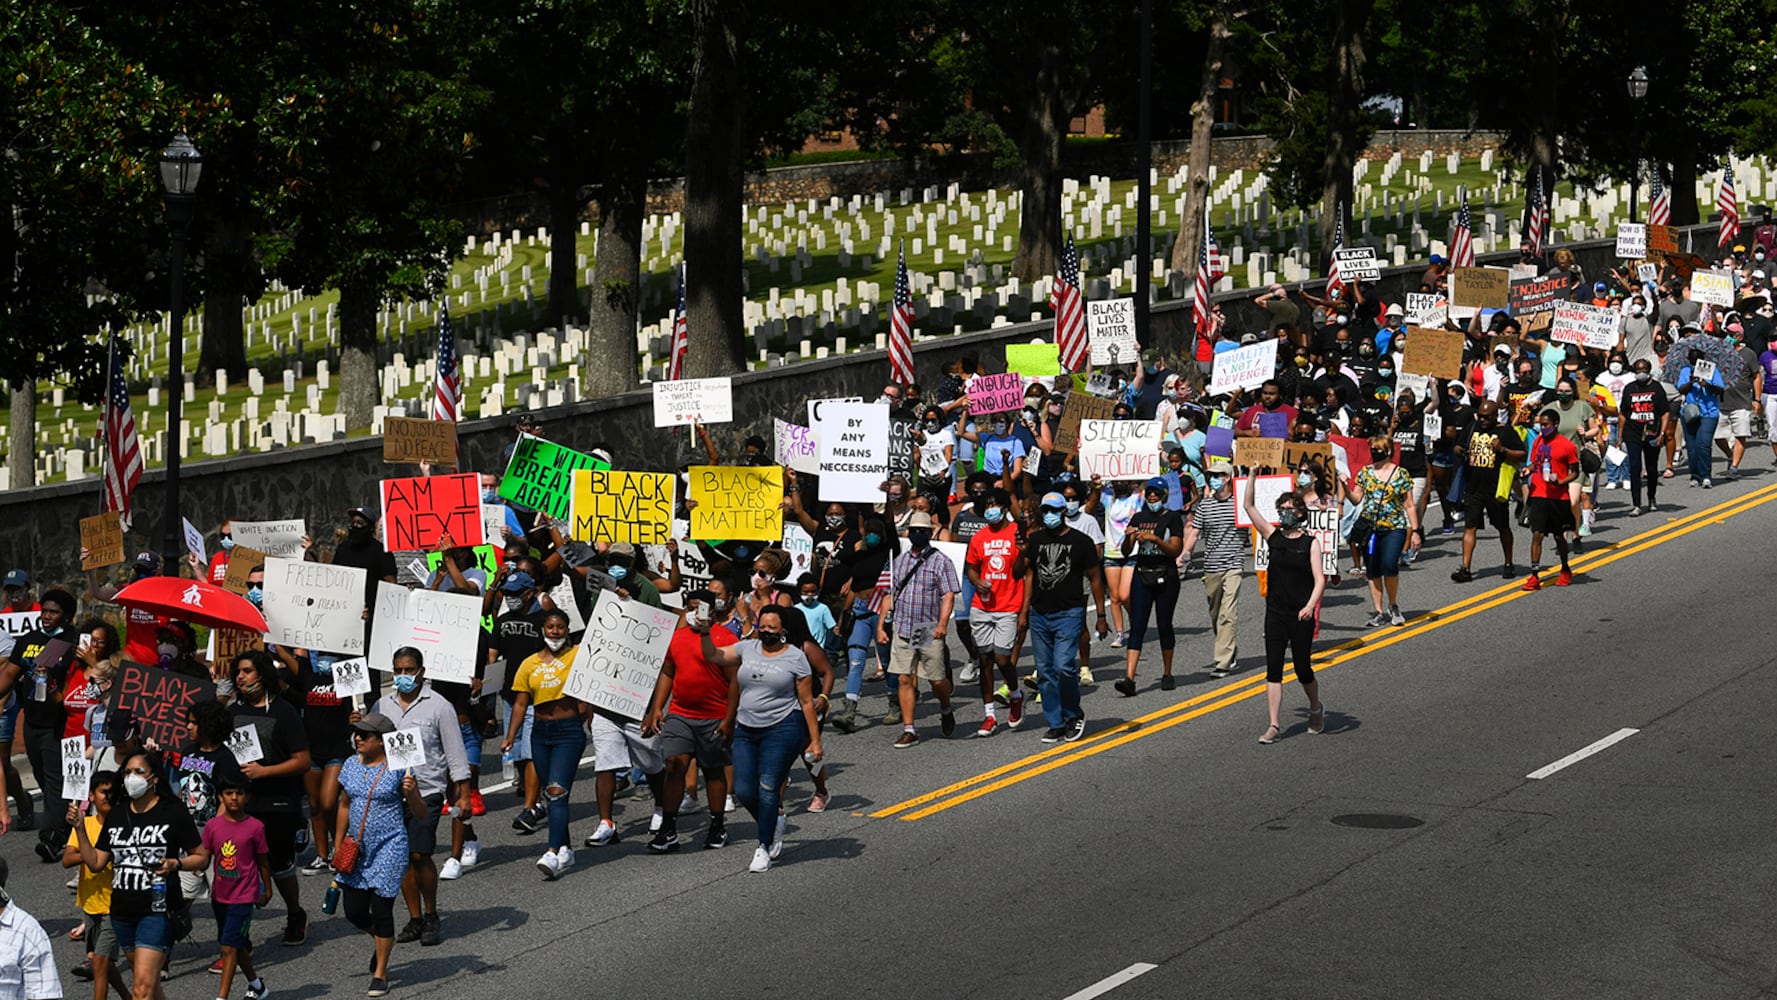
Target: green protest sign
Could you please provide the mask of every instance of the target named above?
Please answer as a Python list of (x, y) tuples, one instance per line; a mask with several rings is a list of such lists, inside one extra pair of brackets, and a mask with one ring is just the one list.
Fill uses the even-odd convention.
[[(493, 544), (486, 544), (473, 547), (476, 560), (476, 567), (483, 571), (490, 586), (497, 575), (503, 557)], [(442, 552), (430, 552), (425, 555), (425, 563), (429, 572), (437, 572), (442, 562)], [(494, 616), (485, 614), (481, 620), (484, 632), (493, 633)], [(470, 567), (459, 567), (459, 569), (467, 569)]]
[(520, 507), (541, 511), (553, 519), (564, 520), (569, 517), (573, 472), (578, 469), (610, 470), (609, 463), (537, 437), (525, 436), (517, 443), (497, 494)]

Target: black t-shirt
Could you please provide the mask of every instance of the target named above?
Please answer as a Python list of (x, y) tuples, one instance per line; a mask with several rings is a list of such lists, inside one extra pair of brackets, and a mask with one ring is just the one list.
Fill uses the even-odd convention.
[(56, 664), (46, 664), (46, 689), (51, 700), (65, 682), (69, 664), (73, 662), (72, 647), (75, 634), (63, 628), (52, 634), (37, 628), (23, 635), (16, 642), (11, 660), (20, 666), (21, 672), (15, 685), (25, 721), (32, 729), (53, 729), (59, 739), (64, 728), (65, 714), (62, 705), (54, 700), (37, 701), (34, 694), (36, 665), (47, 644), (54, 639), (60, 639), (69, 645)]
[(1048, 613), (1084, 607), (1086, 602), (1083, 586), (1089, 572), (1101, 564), (1100, 549), (1082, 532), (1069, 529), (1064, 532), (1042, 529), (1030, 534), (1024, 551), (1034, 576), (1034, 588), (1030, 596), (1031, 611)]
[(500, 692), (501, 697), (511, 704), (515, 698), (512, 683), (515, 675), (524, 661), (544, 648), (542, 629), (543, 612), (520, 612), (501, 614), (495, 621), (494, 647), (507, 665)]
[[(255, 727), (263, 756), (258, 764), (269, 767), (284, 763), (297, 753), (309, 749), (307, 733), (301, 717), (294, 707), (282, 698), (270, 698), (265, 706), (257, 707), (237, 702), (232, 709), (235, 728), (250, 725)], [(298, 774), (253, 780), (247, 811), (254, 816), (276, 813), (300, 812), (304, 791), (302, 777)]]
[(154, 888), (157, 882), (166, 887), (169, 895), (177, 899), (178, 885), (176, 877), (164, 879), (158, 872), (162, 862), (169, 857), (177, 857), (196, 849), (201, 843), (200, 831), (183, 805), (171, 796), (162, 794), (149, 809), (137, 813), (129, 802), (120, 803), (108, 814), (95, 847), (110, 853), (113, 872), (111, 916), (123, 919), (136, 919), (154, 912), (164, 912), (168, 902), (164, 896), (156, 907)]
[(1518, 430), (1507, 424), (1497, 423), (1491, 428), (1474, 427), (1467, 439), (1467, 468), (1465, 474), (1465, 494), (1491, 499), (1496, 495), (1501, 464), (1506, 461), (1502, 451), (1525, 451), (1524, 441)]
[(1629, 442), (1641, 442), (1646, 436), (1657, 434), (1662, 416), (1668, 412), (1668, 398), (1661, 384), (1656, 379), (1645, 382), (1630, 382), (1623, 388), (1619, 402), (1623, 439)]
[(351, 710), (350, 700), (335, 694), (331, 672), (323, 673), (314, 668), (315, 652), (301, 658), (302, 669), (288, 691), (299, 699), (303, 723), (314, 762), (347, 757), (352, 753), (349, 718)]
[(199, 827), (219, 813), (219, 791), (224, 778), (241, 775), (241, 771), (231, 751), (221, 746), (208, 750), (200, 749), (195, 741), (186, 741), (179, 750), (167, 755), (167, 772), (178, 784), (178, 798)]
[(891, 551), (885, 538), (883, 543), (873, 548), (868, 548), (847, 553), (846, 568), (850, 575), (850, 587), (854, 593), (867, 596), (874, 588), (879, 580), (889, 560)]
[(1455, 445), (1466, 440), (1469, 431), (1474, 421), (1475, 412), (1473, 407), (1465, 403), (1450, 403), (1446, 397), (1440, 404), (1439, 413), (1442, 424), (1442, 438), (1436, 442), (1427, 442), (1435, 453), (1449, 454), (1453, 453)]
[(1392, 436), (1399, 449), (1399, 465), (1415, 477), (1422, 477), (1426, 474), (1427, 464), (1426, 452), (1427, 448), (1423, 433), (1424, 406), (1418, 404), (1404, 410), (1397, 407), (1395, 426)]
[(1269, 566), (1266, 593), (1266, 604), (1268, 612), (1295, 617), (1307, 603), (1313, 592), (1312, 545), (1316, 537), (1305, 532), (1293, 538), (1287, 537), (1282, 530), (1272, 531), (1266, 542), (1269, 550)]
[[(1131, 551), (1144, 580), (1163, 587), (1177, 578), (1176, 558), (1165, 555), (1157, 543), (1146, 541), (1132, 542), (1137, 532), (1151, 530), (1165, 540), (1183, 537), (1184, 524), (1181, 512), (1164, 509), (1157, 513), (1148, 509), (1145, 502), (1130, 519), (1125, 535), (1125, 548)], [(1181, 482), (1190, 483), (1188, 477)]]
[(349, 537), (339, 543), (335, 550), (333, 560), (334, 565), (362, 568), (367, 571), (365, 596), (366, 606), (374, 611), (379, 582), (385, 577), (393, 578), (398, 574), (394, 557), (375, 538), (369, 538), (360, 543)]

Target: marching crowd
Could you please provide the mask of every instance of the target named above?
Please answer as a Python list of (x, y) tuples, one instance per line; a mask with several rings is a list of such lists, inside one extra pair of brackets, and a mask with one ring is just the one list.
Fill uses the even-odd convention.
[[(1237, 605), (1251, 558), (1262, 573), (1267, 713), (1260, 743), (1277, 742), (1286, 656), (1309, 704), (1309, 735), (1327, 721), (1311, 658), (1325, 593), (1349, 577), (1365, 580), (1371, 629), (1404, 626), (1400, 577), (1433, 533), (1460, 534), (1459, 584), (1479, 576), (1478, 532), (1495, 529), (1503, 574), (1529, 590), (1572, 582), (1570, 560), (1602, 514), (1653, 511), (1668, 479), (1705, 489), (1738, 475), (1757, 425), (1777, 418), (1777, 331), (1762, 248), (1727, 255), (1740, 300), (1733, 309), (1698, 305), (1672, 266), (1647, 279), (1631, 268), (1589, 282), (1563, 250), (1548, 273), (1568, 274), (1572, 296), (1620, 311), (1619, 342), (1596, 350), (1554, 340), (1529, 317), (1482, 309), (1448, 327), (1465, 331), (1460, 378), (1424, 378), (1406, 370), (1406, 310), (1359, 283), (1318, 296), (1274, 286), (1257, 297), (1268, 328), (1237, 330), (1222, 316), (1183, 359), (1142, 350), (1139, 365), (1096, 383), (1118, 420), (1159, 421), (1162, 444), (1156, 475), (1103, 482), (1061, 444), (1069, 394), (1089, 392), (1084, 379), (1028, 379), (1021, 410), (972, 414), (968, 389), (980, 358), (959, 356), (930, 390), (891, 383), (878, 400), (912, 425), (910, 468), (885, 475), (879, 504), (822, 501), (818, 478), (784, 470), (783, 516), (814, 539), (805, 567), (783, 547), (749, 541), (586, 544), (565, 536), (566, 525), (500, 497), (497, 472), (482, 472), (483, 503), (506, 506), (492, 571), (472, 548), (443, 539), (432, 571), (408, 585), (479, 597), (487, 620), (470, 683), (430, 680), (419, 649), (399, 649), (363, 698), (334, 692), (336, 652), (276, 646), (208, 657), (192, 625), (132, 609), (113, 622), (99, 607), (118, 593), (92, 572), (80, 597), (17, 568), (4, 577), (6, 611), (38, 614), (34, 630), (0, 638), (0, 780), (17, 816), (0, 807), (0, 831), (35, 831), (34, 855), (71, 870), (93, 996), (158, 997), (167, 959), (207, 898), (216, 925), (218, 997), (269, 995), (255, 952), (255, 917), (276, 897), (284, 906), (283, 945), (303, 945), (316, 895), (369, 938), (369, 997), (387, 994), (393, 945), (440, 943), (439, 888), (480, 864), (481, 774), (496, 752), (518, 800), (512, 829), (547, 843), (535, 867), (546, 881), (570, 874), (581, 851), (618, 842), (614, 800), (627, 787), (651, 802), (647, 850), (677, 852), (688, 815), (705, 810), (700, 847), (724, 848), (732, 816), (751, 817), (749, 872), (768, 872), (784, 845), (787, 783), (805, 772), (810, 813), (827, 809), (826, 730), (849, 736), (881, 729), (898, 751), (934, 735), (918, 711), (922, 684), (935, 704), (937, 734), (995, 738), (1022, 729), (1034, 701), (1039, 744), (1080, 741), (1089, 727), (1081, 699), (1093, 636), (1124, 653), (1114, 692), (1135, 696), (1143, 668), (1175, 689), (1175, 618), (1186, 578), (1200, 579), (1210, 646), (1191, 658), (1220, 679), (1240, 670)], [(564, 694), (599, 592), (680, 612), (650, 703), (635, 719)], [(212, 684), (172, 746), (151, 741), (110, 696), (125, 660)], [(0, 997), (62, 997), (63, 988), (41, 926), (0, 895)], [(375, 507), (356, 507), (331, 545), (304, 540), (305, 558), (367, 569), (366, 607), (407, 556), (384, 549)], [(1275, 337), (1275, 373), (1252, 391), (1206, 394), (1217, 356)], [(1259, 496), (1260, 470), (1236, 466), (1252, 439), (1298, 444), (1285, 489)], [(83, 737), (93, 765), (87, 795), (63, 798), (60, 741)], [(576, 844), (568, 806), (589, 745), (598, 821)], [(397, 769), (384, 742), (397, 731), (421, 734), (424, 763)], [(188, 566), (193, 577), (221, 582), (234, 544), (224, 520), (217, 557)], [(753, 436), (731, 463), (773, 465), (773, 443)], [(128, 566), (135, 579), (184, 571), (145, 551)], [(1435, 256), (1420, 291), (1442, 297), (1449, 268)], [(240, 764), (230, 737), (250, 727), (257, 756)], [(723, 461), (707, 428), (694, 428), (704, 464)], [(39, 802), (10, 762), (22, 748)], [(264, 571), (249, 566), (247, 598), (258, 602)], [(1529, 529), (1528, 561), (1521, 567), (1514, 529)], [(520, 433), (545, 435), (528, 416)]]

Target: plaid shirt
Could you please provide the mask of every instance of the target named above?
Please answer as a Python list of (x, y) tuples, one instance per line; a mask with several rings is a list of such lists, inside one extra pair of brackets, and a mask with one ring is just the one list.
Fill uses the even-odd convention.
[(956, 594), (960, 589), (956, 570), (949, 557), (934, 548), (927, 548), (923, 554), (917, 552), (896, 556), (891, 568), (892, 613), (897, 626), (915, 626), (934, 625), (939, 622), (942, 598), (947, 594)]
[(50, 942), (41, 924), (12, 901), (0, 909), (0, 1000), (52, 1000), (63, 997), (63, 993)]

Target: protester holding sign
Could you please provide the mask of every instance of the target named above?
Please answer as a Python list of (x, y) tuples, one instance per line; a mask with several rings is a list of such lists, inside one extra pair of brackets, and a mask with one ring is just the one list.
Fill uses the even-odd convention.
[(1365, 627), (1402, 626), (1407, 622), (1398, 605), (1398, 578), (1403, 550), (1417, 551), (1424, 541), (1413, 499), (1414, 482), (1412, 474), (1394, 461), (1394, 437), (1384, 432), (1369, 439), (1372, 464), (1361, 469), (1346, 489), (1346, 500), (1362, 507), (1358, 523), (1350, 538), (1366, 549), (1365, 565), (1374, 612)]
[(1308, 734), (1321, 734), (1325, 727), (1325, 710), (1311, 664), (1313, 635), (1326, 582), (1320, 540), (1305, 532), (1309, 511), (1295, 492), (1286, 492), (1276, 501), (1276, 526), (1255, 501), (1257, 476), (1248, 476), (1242, 503), (1245, 513), (1269, 551), (1265, 630), (1267, 660), (1266, 689), (1269, 725), (1258, 741), (1271, 745), (1279, 737), (1284, 654), (1292, 651), (1295, 675), (1310, 703)]
[(336, 691), (332, 665), (340, 658), (331, 653), (279, 646), (271, 649), (290, 679), (287, 688), (302, 705), (301, 715), (310, 750), (310, 767), (302, 776), (308, 806), (315, 856), (300, 872), (306, 876), (330, 872), (330, 860), (337, 831), (330, 825), (337, 808), (338, 772), (351, 753), (350, 736), (351, 701)]
[(1124, 696), (1134, 696), (1136, 670), (1151, 613), (1156, 618), (1162, 661), (1161, 690), (1170, 691), (1176, 686), (1172, 671), (1175, 640), (1173, 621), (1180, 589), (1177, 561), (1183, 553), (1184, 520), (1180, 513), (1167, 508), (1167, 482), (1158, 478), (1147, 481), (1142, 490), (1142, 507), (1131, 516), (1119, 547), (1119, 555), (1134, 567), (1130, 589), (1125, 677), (1113, 686)]
[[(60, 703), (67, 693), (68, 669), (76, 639), (69, 620), (77, 605), (72, 595), (62, 589), (52, 589), (41, 595), (39, 626), (19, 638), (5, 666), (0, 666), (0, 691), (13, 691), (22, 703), (22, 739), (26, 756), (44, 798), (45, 828), (38, 833), (37, 855), (45, 862), (55, 861), (68, 831), (60, 820), (67, 806), (58, 794), (61, 786), (60, 742), (66, 722)], [(32, 814), (28, 793), (20, 786), (15, 790), (21, 817)]]
[(259, 760), (241, 763), (241, 770), (252, 783), (249, 812), (265, 826), (271, 875), (287, 910), (283, 944), (300, 946), (306, 939), (308, 916), (300, 904), (300, 885), (297, 876), (297, 837), (302, 825), (303, 782), (311, 764), (307, 732), (295, 707), (282, 696), (283, 685), (270, 654), (260, 650), (237, 655), (228, 667), (237, 697), (233, 710), (235, 727), (252, 726), (263, 754)]
[(374, 712), (353, 721), (353, 736), (357, 751), (340, 773), (341, 792), (334, 827), (351, 835), (359, 846), (352, 866), (338, 872), (335, 880), (342, 891), (342, 909), (349, 923), (372, 937), (374, 945), (367, 996), (374, 998), (387, 995), (389, 961), (396, 938), (393, 917), (393, 899), (402, 888), (409, 855), (408, 830), (403, 814), (425, 816), (429, 807), (413, 774), (394, 771), (387, 758), (383, 738), (397, 731), (395, 723), (386, 716)]
[[(541, 623), (545, 647), (523, 661), (513, 678), (514, 708), (501, 749), (508, 752), (519, 738), (520, 724), (529, 709), (534, 707), (531, 728), (531, 758), (543, 784), (549, 831), (549, 848), (536, 864), (546, 880), (555, 880), (573, 866), (575, 858), (569, 835), (569, 794), (588, 737), (582, 724), (588, 713), (586, 705), (562, 694), (579, 648), (568, 643), (569, 625), (567, 613), (555, 610), (543, 613)], [(617, 841), (616, 830), (603, 821), (588, 846), (600, 846)]]

